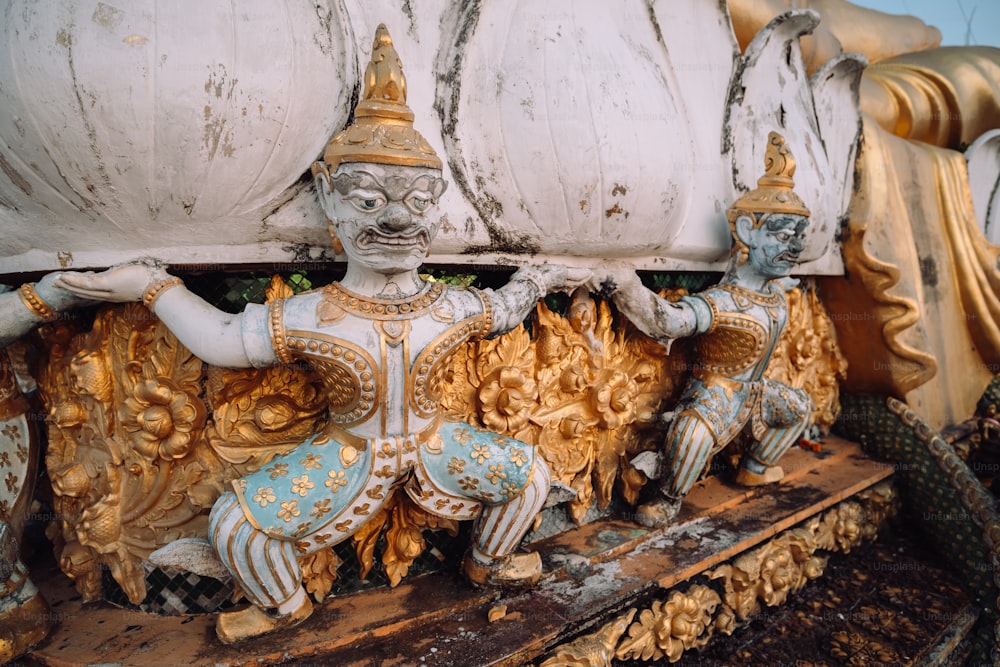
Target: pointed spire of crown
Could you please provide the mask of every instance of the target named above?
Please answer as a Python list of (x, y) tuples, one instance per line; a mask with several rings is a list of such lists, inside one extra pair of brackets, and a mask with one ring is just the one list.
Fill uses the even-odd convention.
[(407, 87), (402, 65), (386, 26), (381, 23), (376, 30), (371, 58), (364, 75), (364, 94), (355, 111), (355, 122), (331, 139), (326, 148), (323, 163), (315, 163), (313, 173), (325, 170), (331, 175), (342, 162), (368, 162), (407, 166), (419, 166), (441, 169), (442, 162), (428, 142), (413, 126), (414, 114), (406, 104)]
[(774, 213), (779, 212), (805, 216), (809, 216), (810, 212), (803, 202), (793, 190), (794, 184), (793, 178), (796, 167), (795, 160), (782, 135), (772, 131), (768, 136), (768, 142), (764, 158), (765, 172), (758, 180), (757, 187), (739, 198), (726, 213), (731, 222), (742, 212), (765, 213)]
[(364, 93), (355, 113), (356, 118), (381, 117), (412, 123), (414, 115), (406, 104), (406, 81), (401, 62), (385, 24), (379, 24), (374, 40), (371, 59), (364, 74)]

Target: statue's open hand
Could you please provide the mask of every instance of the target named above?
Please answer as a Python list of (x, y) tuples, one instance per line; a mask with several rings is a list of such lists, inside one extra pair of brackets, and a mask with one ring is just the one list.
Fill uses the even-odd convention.
[(134, 263), (113, 267), (103, 272), (62, 273), (56, 280), (56, 285), (78, 296), (102, 301), (121, 302), (140, 301), (147, 286), (154, 281), (169, 277), (164, 270), (154, 265), (142, 263)]
[(605, 261), (595, 267), (592, 271), (592, 276), (587, 283), (588, 288), (593, 292), (607, 296), (626, 286), (642, 285), (632, 266), (621, 262)]
[(584, 284), (591, 276), (591, 271), (586, 268), (569, 267), (557, 264), (542, 264), (523, 267), (512, 276), (511, 280), (528, 280), (536, 284), (544, 295), (553, 291), (562, 291), (571, 292), (577, 287)]
[(61, 311), (67, 309), (92, 305), (94, 301), (76, 294), (64, 288), (60, 283), (61, 272), (55, 272), (44, 275), (35, 285), (36, 292), (44, 302), (56, 310)]
[(561, 267), (564, 272), (562, 279), (562, 283), (555, 288), (568, 292), (571, 292), (578, 287), (588, 282), (592, 276), (591, 270), (586, 268), (570, 267)]

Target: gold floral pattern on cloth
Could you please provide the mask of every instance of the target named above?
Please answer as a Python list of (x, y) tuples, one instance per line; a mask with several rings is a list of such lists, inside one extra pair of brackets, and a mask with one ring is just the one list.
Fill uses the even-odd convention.
[(27, 418), (23, 413), (7, 419), (0, 419), (0, 521), (11, 523), (13, 518), (14, 508), (26, 479), (30, 465), (29, 450), (31, 444), (29, 426)]

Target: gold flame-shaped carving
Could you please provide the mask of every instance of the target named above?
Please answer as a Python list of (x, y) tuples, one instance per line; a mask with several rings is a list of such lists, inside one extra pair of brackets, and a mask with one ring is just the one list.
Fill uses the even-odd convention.
[(759, 214), (768, 213), (782, 213), (809, 216), (810, 212), (798, 195), (793, 191), (794, 183), (793, 178), (796, 166), (794, 158), (782, 135), (770, 131), (765, 151), (765, 174), (759, 178), (757, 187), (739, 198), (726, 213), (731, 223), (740, 215), (750, 212)]

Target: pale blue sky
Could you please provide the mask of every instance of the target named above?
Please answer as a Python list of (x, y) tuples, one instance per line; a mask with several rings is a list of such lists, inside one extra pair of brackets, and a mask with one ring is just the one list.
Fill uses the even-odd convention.
[(1000, 46), (1000, 0), (850, 0), (855, 4), (894, 14), (909, 14), (921, 18), (924, 22), (939, 28), (943, 35), (942, 46), (979, 45)]

